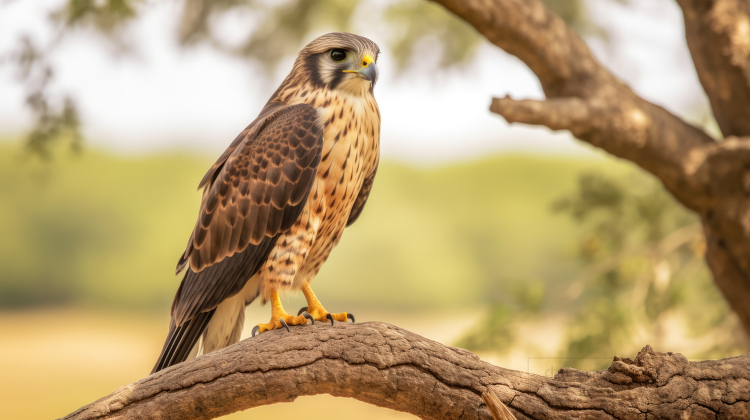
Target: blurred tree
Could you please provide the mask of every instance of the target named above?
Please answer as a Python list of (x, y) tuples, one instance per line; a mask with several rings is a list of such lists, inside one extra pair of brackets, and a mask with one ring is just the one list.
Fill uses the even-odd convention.
[(741, 325), (714, 285), (704, 260), (705, 244), (698, 218), (678, 203), (655, 181), (637, 173), (620, 180), (598, 173), (588, 173), (581, 176), (577, 190), (553, 203), (553, 211), (567, 215), (580, 224), (581, 232), (572, 256), (578, 259), (583, 268), (583, 274), (569, 283), (557, 299), (562, 299), (561, 309), (544, 304), (546, 291), (543, 283), (531, 281), (504, 282), (504, 288), (495, 294), (511, 297), (507, 302), (493, 305), (484, 318), (455, 344), (473, 351), (503, 354), (517, 344), (519, 333), (529, 321), (562, 317), (570, 320), (560, 351), (565, 365), (587, 370), (600, 369), (610, 362), (609, 358), (601, 359), (596, 356), (637, 352), (646, 341), (659, 349), (668, 341), (670, 329), (683, 328), (671, 334), (693, 342), (694, 353), (686, 356), (701, 358), (725, 357), (743, 351), (747, 346)]
[(137, 6), (142, 2), (139, 0), (107, 0), (103, 1), (87, 0), (68, 0), (62, 8), (52, 15), (52, 19), (54, 23), (62, 24), (64, 29), (69, 29), (79, 27), (90, 27), (104, 34), (111, 35), (126, 22), (138, 16), (138, 11)]
[(469, 330), (456, 342), (456, 346), (478, 352), (502, 354), (512, 349), (517, 342), (518, 330), (525, 321), (536, 318), (543, 313), (543, 305), (545, 298), (545, 285), (540, 281), (511, 281), (504, 284), (509, 296), (509, 303), (496, 303), (492, 304), (486, 315), (474, 327)]
[[(362, 0), (295, 0), (280, 2), (245, 0), (182, 0), (182, 12), (177, 34), (180, 44), (186, 48), (206, 43), (217, 49), (261, 64), (271, 73), (283, 57), (295, 54), (307, 40), (311, 32), (327, 28), (343, 31), (356, 30), (356, 11), (361, 7), (379, 7)], [(127, 48), (122, 29), (130, 22), (149, 12), (143, 0), (67, 0), (61, 8), (53, 13), (49, 22), (59, 33), (52, 43), (40, 49), (28, 35), (19, 40), (18, 52), (9, 56), (19, 69), (19, 80), (24, 83), (27, 94), (27, 104), (37, 119), (27, 139), (28, 150), (49, 159), (53, 144), (68, 141), (75, 149), (80, 148), (82, 139), (75, 97), (67, 94), (54, 94), (49, 86), (55, 72), (46, 58), (70, 30), (88, 30), (104, 36), (119, 48)], [(471, 26), (436, 4), (420, 0), (400, 0), (378, 9), (389, 28), (388, 42), (398, 67), (404, 69), (411, 64), (410, 59), (414, 47), (425, 40), (433, 40), (442, 47), (442, 55), (438, 62), (444, 68), (464, 65), (472, 60), (482, 39)], [(216, 35), (216, 23), (222, 15), (244, 11), (254, 16), (257, 23), (244, 40), (230, 45)], [(571, 26), (584, 33), (605, 34), (603, 30), (592, 25), (587, 18), (583, 0), (545, 0), (546, 4), (562, 16)]]
[[(669, 330), (682, 327), (693, 340), (713, 343), (710, 348), (695, 346), (695, 353), (686, 355), (690, 357), (724, 357), (747, 347), (741, 326), (715, 288), (704, 261), (705, 243), (698, 218), (671, 198), (658, 183), (639, 174), (623, 180), (614, 180), (593, 172), (580, 178), (578, 190), (553, 204), (554, 210), (571, 216), (581, 224), (584, 231), (575, 253), (585, 268), (584, 274), (568, 286), (570, 306), (579, 308), (567, 333), (567, 343), (563, 354), (570, 357), (584, 358), (638, 350), (645, 341), (663, 349)], [(583, 362), (585, 369), (601, 368), (593, 357)], [(568, 359), (565, 363), (581, 365), (581, 360)], [(671, 331), (672, 335), (682, 336), (679, 332)]]
[(10, 53), (9, 57), (17, 63), (17, 79), (24, 86), (26, 93), (26, 103), (35, 116), (35, 123), (27, 137), (27, 147), (29, 151), (45, 159), (50, 159), (52, 146), (64, 141), (69, 142), (73, 150), (80, 150), (82, 139), (77, 108), (72, 97), (68, 95), (56, 96), (49, 92), (49, 84), (53, 77), (54, 72), (51, 66), (46, 60), (46, 54), (37, 47), (29, 37), (22, 37), (18, 50)]

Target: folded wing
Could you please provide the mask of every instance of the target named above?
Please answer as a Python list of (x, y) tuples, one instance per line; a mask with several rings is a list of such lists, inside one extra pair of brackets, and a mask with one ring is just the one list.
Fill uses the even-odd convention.
[(314, 181), (321, 156), (323, 129), (317, 121), (317, 112), (308, 104), (275, 107), (269, 111), (265, 109), (266, 117), (243, 131), (244, 137), (235, 141), (225, 155), (214, 165), (201, 183), (205, 187), (199, 215), (186, 249), (178, 264), (178, 271), (187, 267), (187, 271), (173, 302), (170, 332), (155, 370), (183, 361), (204, 329), (211, 312), (225, 299), (238, 293), (250, 277), (258, 270), (270, 251), (278, 234), (290, 229), (300, 215)]

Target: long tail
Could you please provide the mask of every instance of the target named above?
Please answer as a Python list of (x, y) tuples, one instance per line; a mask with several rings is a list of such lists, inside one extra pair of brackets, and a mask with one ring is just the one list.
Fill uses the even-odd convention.
[(266, 237), (257, 245), (247, 247), (243, 252), (237, 253), (196, 273), (188, 268), (175, 296), (171, 311), (170, 328), (163, 348), (152, 373), (184, 361), (190, 357), (201, 336), (204, 336), (202, 351), (207, 352), (214, 351), (239, 341), (243, 323), (245, 306), (253, 301), (259, 294), (259, 279), (255, 275), (275, 243), (277, 237)]
[(161, 353), (151, 373), (152, 374), (175, 364), (185, 361), (213, 316), (215, 310), (199, 314), (194, 318), (186, 322), (181, 326), (176, 326), (173, 319), (170, 323), (169, 331)]

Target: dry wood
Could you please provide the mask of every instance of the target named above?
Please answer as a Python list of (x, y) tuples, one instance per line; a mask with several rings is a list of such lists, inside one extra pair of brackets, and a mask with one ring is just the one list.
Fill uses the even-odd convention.
[(490, 391), (519, 419), (646, 419), (676, 418), (709, 419), (750, 418), (750, 354), (717, 361), (690, 362), (680, 354), (656, 352), (647, 345), (634, 360), (616, 358), (608, 370), (588, 373), (565, 367), (553, 378), (505, 369), (488, 364), (466, 350), (446, 346), (397, 327), (383, 323), (338, 323), (334, 326), (318, 324), (293, 328), (291, 333), (281, 330), (268, 332), (218, 351), (177, 365), (121, 388), (109, 395), (68, 415), (64, 419), (208, 419), (257, 406), (291, 401), (300, 396), (326, 393), (410, 413), (425, 419), (493, 419), (481, 395)]
[(510, 411), (505, 404), (502, 403), (491, 387), (488, 387), (488, 390), (484, 392), (481, 396), (482, 400), (486, 405), (492, 416), (494, 420), (517, 420), (516, 418)]
[(750, 51), (750, 20), (750, 2), (734, 0), (677, 0), (683, 12), (688, 43), (698, 75), (711, 103), (718, 124), (724, 136), (750, 136)]
[(509, 98), (494, 98), (490, 109), (510, 122), (543, 125), (555, 130), (569, 130), (578, 138), (617, 156), (632, 161), (659, 178), (677, 199), (701, 217), (706, 239), (706, 258), (717, 285), (740, 319), (746, 332), (750, 334), (750, 195), (750, 137), (729, 137), (750, 135), (750, 5), (747, 0), (677, 0), (684, 13), (688, 43), (701, 81), (713, 107), (714, 113), (726, 140), (718, 142), (704, 132), (665, 110), (640, 98), (597, 62), (582, 39), (538, 0), (433, 0), (469, 23), (492, 43), (519, 58), (538, 76), (547, 99), (543, 101), (515, 101)]

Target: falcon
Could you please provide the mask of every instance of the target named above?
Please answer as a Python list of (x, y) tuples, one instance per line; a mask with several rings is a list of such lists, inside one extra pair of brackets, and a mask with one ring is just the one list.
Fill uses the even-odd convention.
[[(168, 336), (152, 373), (197, 356), (217, 350), (239, 341), (244, 322), (245, 307), (259, 297), (263, 303), (271, 302), (271, 320), (255, 326), (252, 335), (270, 330), (317, 321), (355, 321), (350, 313), (328, 313), (309, 286), (345, 230), (360, 217), (371, 190), (379, 161), (380, 112), (372, 92), (377, 79), (378, 46), (369, 39), (349, 33), (329, 33), (312, 41), (299, 52), (291, 71), (252, 123), (239, 134), (198, 184), (203, 191), (199, 214), (185, 250), (177, 263), (177, 273), (186, 270), (172, 305)], [(302, 290), (308, 305), (296, 315), (286, 313), (278, 294)]]

